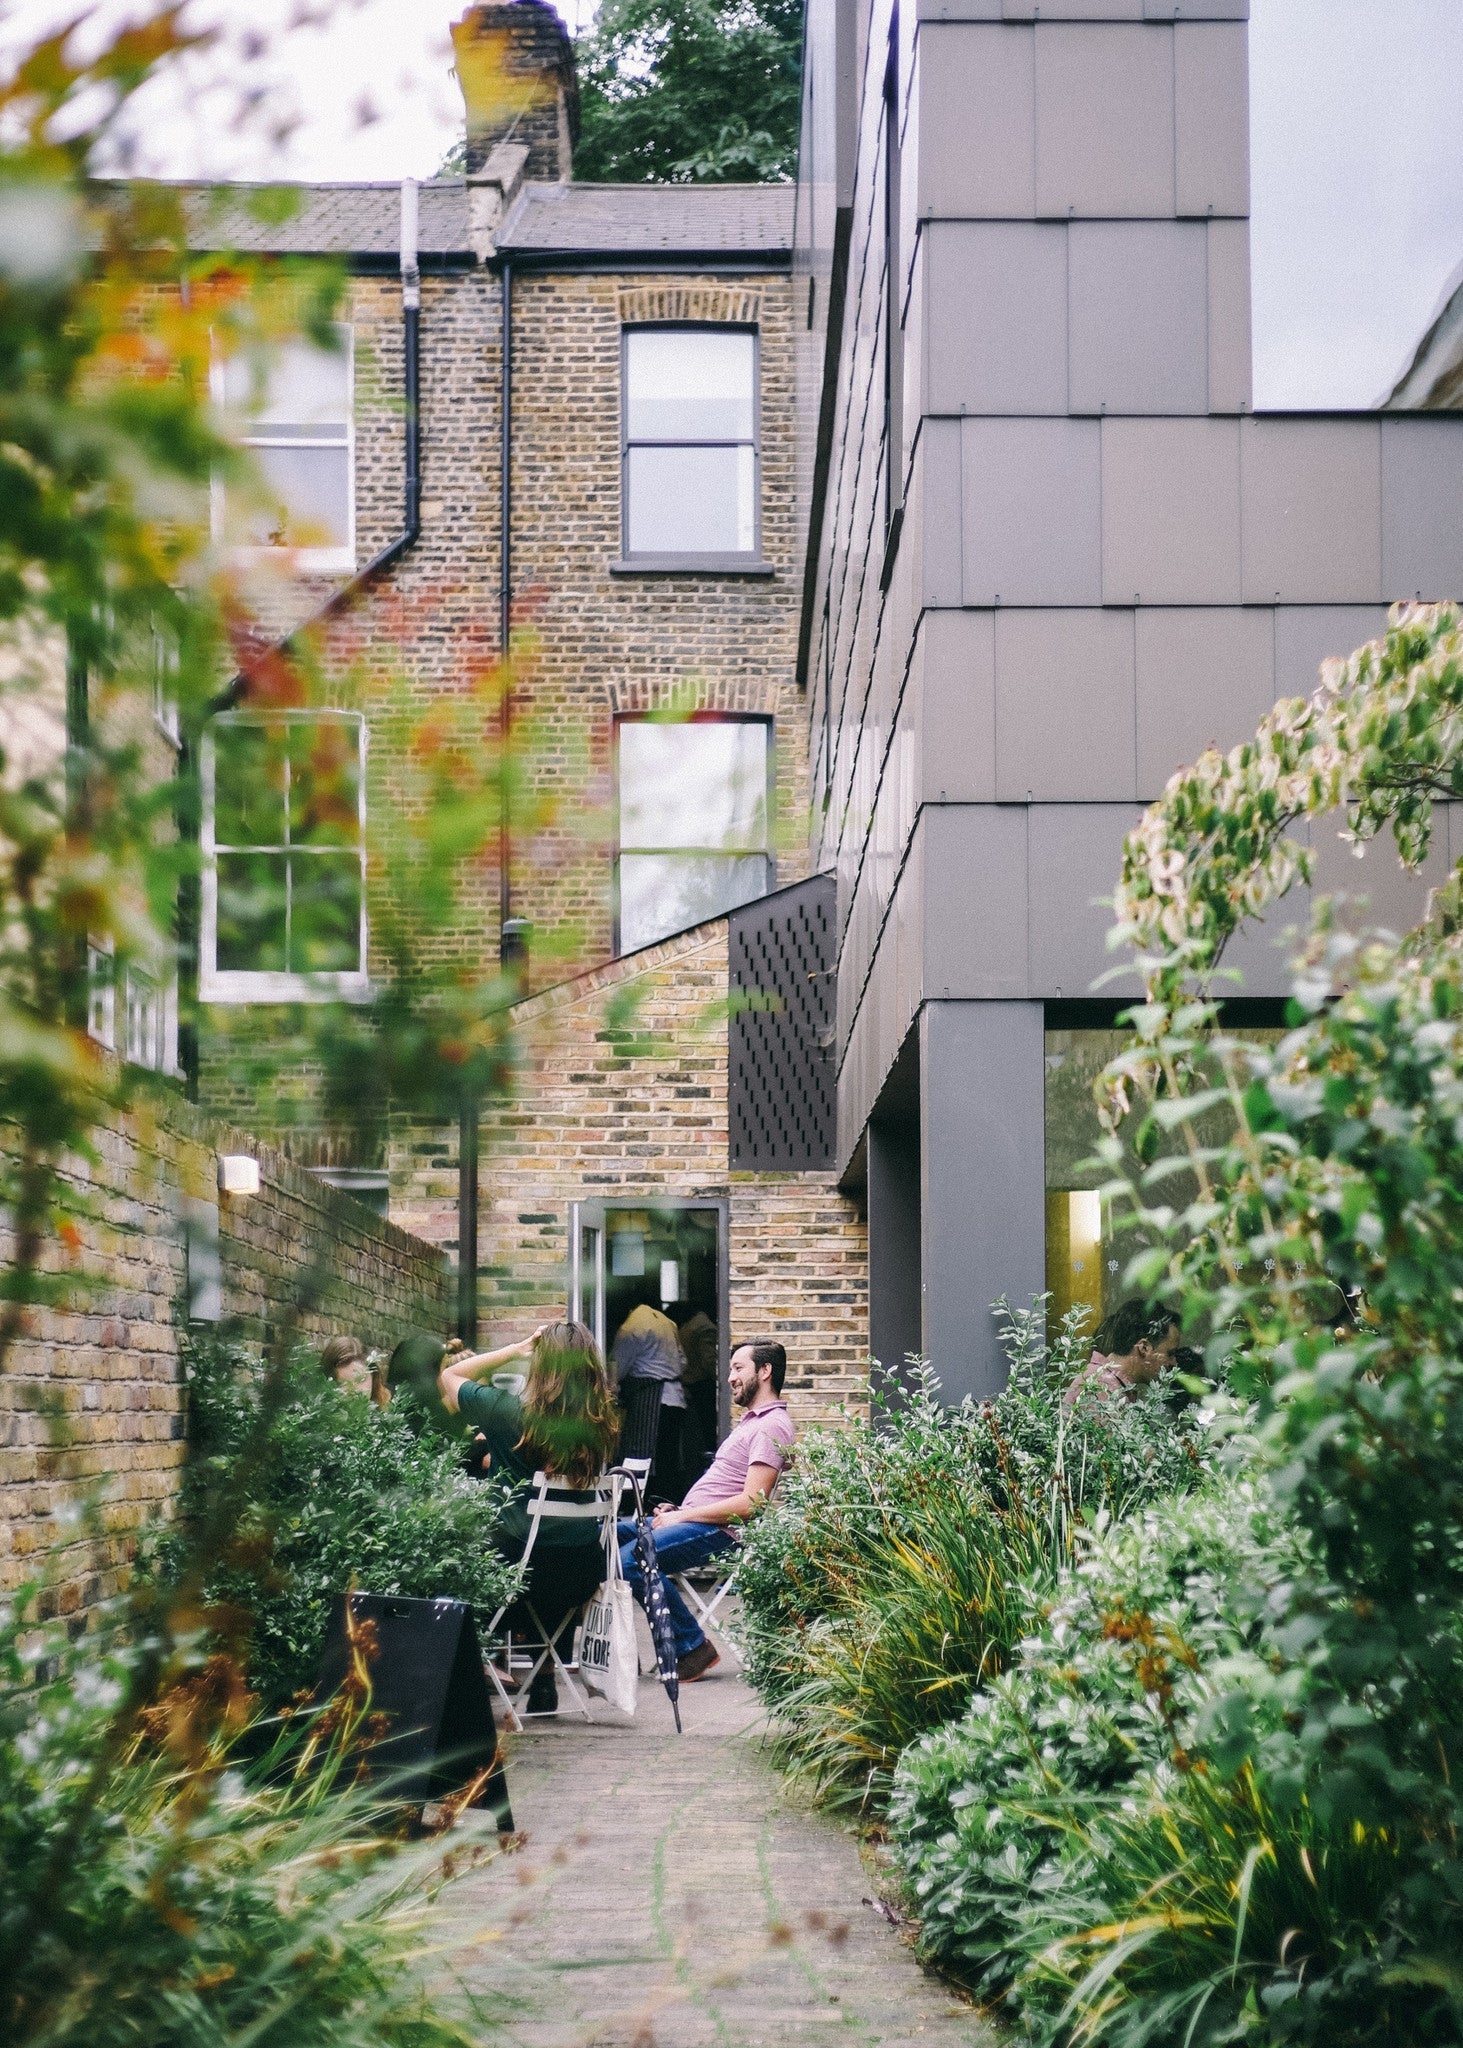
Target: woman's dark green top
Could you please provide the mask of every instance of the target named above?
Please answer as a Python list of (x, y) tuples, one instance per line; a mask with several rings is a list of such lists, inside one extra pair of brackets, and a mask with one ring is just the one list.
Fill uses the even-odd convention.
[[(521, 1400), (505, 1389), (466, 1381), (459, 1386), (459, 1413), (487, 1439), (491, 1457), (491, 1471), (510, 1481), (518, 1483), (498, 1522), (501, 1534), (519, 1545), (527, 1542), (530, 1515), (525, 1504), (537, 1466), (529, 1454), (517, 1448), (524, 1431), (524, 1412)], [(601, 1527), (595, 1520), (545, 1518), (541, 1523), (533, 1550), (601, 1543)], [(592, 1493), (572, 1494), (571, 1498), (592, 1501)]]

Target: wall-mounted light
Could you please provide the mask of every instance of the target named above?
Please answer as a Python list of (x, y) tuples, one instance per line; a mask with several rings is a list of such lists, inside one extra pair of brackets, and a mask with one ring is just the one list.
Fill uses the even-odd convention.
[(257, 1195), (261, 1189), (259, 1162), (249, 1155), (218, 1154), (218, 1186), (222, 1193), (239, 1196)]
[(679, 1265), (677, 1259), (662, 1259), (659, 1263), (659, 1292), (662, 1306), (677, 1301), (680, 1295)]

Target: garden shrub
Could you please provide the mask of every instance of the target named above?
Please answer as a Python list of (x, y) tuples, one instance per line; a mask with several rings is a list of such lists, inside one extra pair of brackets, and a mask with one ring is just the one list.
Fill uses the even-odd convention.
[(259, 1430), (266, 1367), (248, 1351), (219, 1339), (191, 1339), (185, 1348), (191, 1452), (183, 1474), (179, 1534), (164, 1545), (157, 1567), (164, 1576), (186, 1547), (186, 1531), (207, 1514), (216, 1490), (248, 1474), (227, 1547), (202, 1592), (208, 1606), (244, 1618), (250, 1684), (272, 1705), (313, 1684), (333, 1601), (351, 1585), (372, 1593), (461, 1599), (486, 1624), (521, 1577), (494, 1548), (493, 1535), (504, 1493), (498, 1482), (470, 1477), (461, 1467), (461, 1447), (435, 1433), (400, 1395), (385, 1411), (327, 1381), (312, 1354), (302, 1353), (284, 1367), (283, 1396)]
[(985, 1999), (1004, 1997), (1029, 1960), (1053, 1940), (1051, 1915), (1069, 1908), (1094, 1825), (1131, 1802), (1140, 1783), (1170, 1783), (1190, 1771), (1219, 1670), (1232, 1675), (1258, 1656), (1265, 1634), (1265, 1586), (1294, 1563), (1300, 1547), (1296, 1534), (1252, 1483), (1224, 1482), (1160, 1503), (1084, 1539), (1080, 1558), (1045, 1602), (1011, 1669), (977, 1694), (965, 1716), (912, 1745), (900, 1761), (888, 1814), (896, 1859), (921, 1922), (921, 1950), (966, 1978)]
[(193, 2048), (226, 2043), (285, 2048), (482, 2048), (505, 2004), (469, 1998), (455, 1982), (433, 1923), (436, 1897), (451, 1867), (469, 1867), (492, 1849), (492, 1836), (444, 1858), (440, 1849), (390, 1839), (393, 1817), (350, 1781), (365, 1699), (359, 1685), (331, 1711), (243, 1762), (239, 1744), (258, 1728), (239, 1667), (223, 1655), (185, 1657), (157, 1684), (147, 1668), (158, 1647), (139, 1632), (48, 1643), (43, 1682), (17, 1617), (21, 1603), (0, 1617), (0, 2039), (19, 2048)]
[(1048, 1348), (1044, 1299), (1023, 1312), (1000, 1308), (1012, 1377), (993, 1402), (941, 1406), (934, 1372), (918, 1367), (895, 1399), (841, 1428), (807, 1432), (779, 1489), (778, 1504), (748, 1531), (738, 1576), (749, 1676), (773, 1712), (780, 1760), (828, 1801), (871, 1807), (883, 1803), (899, 1753), (915, 1736), (963, 1711), (974, 1687), (1002, 1667), (1028, 1624), (1031, 1599), (1053, 1580), (1085, 1515), (1136, 1504), (1194, 1481), (1201, 1468), (1198, 1416), (1159, 1400), (1062, 1405), (1061, 1393), (1089, 1355), (1075, 1317)]

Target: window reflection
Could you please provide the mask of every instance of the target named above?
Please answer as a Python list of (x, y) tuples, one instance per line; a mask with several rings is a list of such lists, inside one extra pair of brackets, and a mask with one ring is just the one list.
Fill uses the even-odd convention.
[(770, 726), (765, 720), (696, 720), (679, 723), (625, 719), (619, 726), (619, 820), (618, 911), (620, 951), (627, 952), (722, 913), (765, 892), (770, 882), (769, 802)]

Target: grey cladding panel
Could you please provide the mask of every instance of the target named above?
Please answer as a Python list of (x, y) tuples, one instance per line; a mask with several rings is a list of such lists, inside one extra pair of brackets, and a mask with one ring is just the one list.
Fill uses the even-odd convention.
[(930, 1003), (921, 1016), (921, 1051), (923, 1348), (940, 1376), (946, 1401), (994, 1396), (1004, 1383), (1007, 1371), (990, 1306), (1000, 1295), (1024, 1303), (1044, 1285), (1043, 1016), (1039, 1003)]
[(1201, 21), (1206, 20), (1243, 21), (1249, 19), (1249, 0), (1144, 0), (1144, 17), (1152, 20)]
[(1386, 607), (1341, 607), (1283, 607), (1276, 611), (1276, 700), (1297, 696), (1308, 697), (1318, 688), (1320, 663), (1327, 658), (1348, 656), (1358, 647), (1385, 632), (1387, 624)]
[(1176, 209), (1181, 216), (1246, 216), (1249, 211), (1249, 133), (1247, 35), (1243, 24), (1193, 23), (1175, 29), (1175, 87)]
[(1212, 414), (1248, 412), (1253, 404), (1249, 222), (1234, 220), (1213, 220), (1208, 227), (1209, 408)]
[(1444, 821), (1439, 814), (1427, 857), (1419, 871), (1410, 871), (1402, 866), (1390, 831), (1356, 848), (1341, 839), (1344, 819), (1331, 816), (1315, 819), (1310, 830), (1316, 857), (1313, 887), (1315, 895), (1343, 896), (1349, 900), (1339, 909), (1343, 922), (1354, 930), (1380, 926), (1400, 934), (1417, 925), (1425, 914), (1428, 891), (1446, 881), (1449, 872), (1448, 835)]
[[(1120, 874), (1122, 840), (1141, 815), (1135, 805), (1033, 805), (1030, 814), (1030, 985), (1033, 996), (1079, 998), (1093, 993), (1092, 984), (1122, 958), (1106, 951), (1106, 935), (1113, 921), (1111, 908), (1094, 899), (1111, 898)], [(1105, 995), (1125, 995), (1138, 989), (1135, 975), (1100, 991)]]
[(1193, 222), (1073, 222), (1069, 231), (1071, 351), (1070, 410), (1082, 414), (1204, 413), (1208, 406), (1208, 294), (1207, 227)]
[(1209, 610), (1144, 610), (1136, 616), (1138, 797), (1152, 801), (1177, 767), (1193, 763), (1211, 743), (1223, 751), (1253, 735), (1274, 698), (1274, 615), (1270, 610), (1229, 608)]
[(1036, 29), (1036, 212), (1043, 217), (1165, 217), (1174, 211), (1173, 30), (1145, 24), (1092, 26), (1042, 21)]
[(1112, 603), (1211, 605), (1238, 602), (1241, 588), (1239, 421), (1218, 419), (1106, 420), (1102, 424), (1102, 538), (1103, 602)]
[(1241, 464), (1244, 602), (1357, 603), (1381, 599), (1380, 427), (1376, 421), (1270, 417), (1241, 421)]
[(729, 922), (729, 975), (731, 1006), (728, 1047), (730, 1166), (737, 1171), (808, 1170), (827, 1166), (832, 1160), (835, 1134), (836, 1078), (832, 1047), (835, 886), (832, 876), (818, 876), (732, 912)]
[(1067, 411), (1067, 233), (1065, 227), (1024, 222), (934, 223), (929, 229), (928, 283), (929, 297), (928, 386), (925, 409), (934, 413), (1063, 414)]
[(924, 802), (990, 802), (995, 797), (995, 692), (994, 615), (989, 612), (927, 611), (921, 621), (914, 660), (918, 703), (922, 789)]
[(919, 588), (922, 604), (937, 607), (954, 607), (960, 603), (963, 571), (962, 546), (962, 455), (960, 422), (952, 420), (925, 420), (921, 427), (910, 479), (910, 504), (906, 510), (906, 528), (913, 513), (916, 527), (911, 538), (919, 541), (922, 557)]
[(1431, 600), (1463, 598), (1463, 417), (1382, 420), (1382, 513), (1383, 595), (1392, 600), (1412, 598)]
[(1026, 857), (1026, 807), (949, 806), (925, 808), (921, 816), (925, 872), (924, 996), (1010, 997), (1027, 994)]
[(1031, 28), (973, 24), (920, 28), (917, 57), (919, 214), (949, 218), (1030, 218), (1034, 210), (1035, 177), (1033, 35)]
[(995, 615), (997, 796), (999, 802), (1132, 799), (1136, 794), (1135, 761), (1133, 613), (1115, 610), (1010, 611), (1004, 608)]
[(961, 424), (963, 602), (969, 605), (1093, 605), (1101, 602), (1101, 500), (1099, 424), (1095, 421), (966, 419)]

